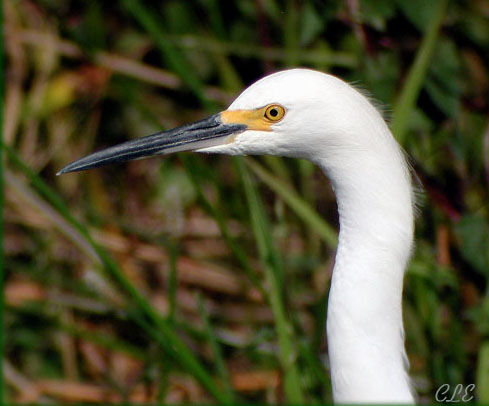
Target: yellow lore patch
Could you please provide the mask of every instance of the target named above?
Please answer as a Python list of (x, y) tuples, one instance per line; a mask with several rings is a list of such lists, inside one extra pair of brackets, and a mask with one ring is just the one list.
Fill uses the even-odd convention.
[(285, 108), (277, 104), (272, 104), (261, 108), (250, 110), (228, 110), (221, 112), (220, 116), (221, 120), (224, 124), (243, 124), (247, 126), (249, 130), (264, 131), (272, 131), (271, 126), (281, 120), (285, 114)]

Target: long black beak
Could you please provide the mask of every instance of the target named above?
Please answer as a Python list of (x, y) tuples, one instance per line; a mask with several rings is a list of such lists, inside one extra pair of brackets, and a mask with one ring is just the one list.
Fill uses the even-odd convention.
[(202, 120), (167, 131), (161, 132), (122, 143), (94, 153), (78, 160), (68, 165), (59, 171), (57, 175), (70, 172), (80, 171), (116, 163), (123, 162), (135, 159), (174, 152), (192, 150), (220, 145), (226, 142), (228, 136), (240, 133), (246, 130), (247, 126), (243, 124), (224, 124), (221, 120), (220, 113), (219, 113)]

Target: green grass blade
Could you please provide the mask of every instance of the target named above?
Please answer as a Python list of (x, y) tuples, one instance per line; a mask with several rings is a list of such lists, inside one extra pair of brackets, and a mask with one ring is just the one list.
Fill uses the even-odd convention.
[(178, 248), (176, 244), (172, 241), (170, 241), (169, 252), (169, 265), (168, 288), (169, 305), (168, 320), (173, 324), (175, 320), (176, 310), (176, 301), (178, 285), (178, 273), (177, 268)]
[[(211, 55), (215, 62), (214, 63), (218, 71), (220, 79), (221, 87), (231, 92), (239, 92), (243, 87), (243, 83), (238, 72), (228, 55), (221, 53), (214, 53)], [(214, 35), (210, 34), (204, 37), (205, 41), (217, 38), (223, 41), (227, 39), (226, 29), (222, 15), (222, 10), (217, 0), (208, 0), (203, 5), (207, 9), (209, 21)]]
[(448, 0), (438, 0), (438, 4), (415, 58), (414, 62), (410, 69), (407, 77), (398, 99), (394, 107), (391, 128), (394, 135), (402, 146), (404, 144), (406, 135), (408, 128), (408, 121), (422, 87), (435, 47), (440, 27), (444, 17), (448, 2)]
[[(218, 54), (237, 56), (243, 58), (251, 59), (276, 61), (286, 65), (290, 54), (282, 47), (270, 47), (258, 46), (252, 43), (247, 42), (221, 41), (215, 38), (192, 35), (176, 36), (169, 35), (166, 40), (177, 47), (189, 50), (196, 50)], [(350, 52), (338, 51), (316, 47), (312, 49), (306, 48), (297, 48), (297, 59), (303, 64), (314, 66), (319, 65), (335, 66), (354, 69), (358, 67), (359, 61), (355, 54)]]
[(221, 39), (226, 38), (226, 32), (225, 23), (221, 15), (222, 11), (220, 6), (218, 0), (209, 0), (203, 3), (203, 4), (207, 9), (209, 17), (210, 25), (216, 37), (221, 38)]
[(312, 350), (312, 346), (308, 345), (308, 342), (302, 341), (299, 345), (300, 350), (303, 358), (307, 364), (310, 370), (310, 372), (314, 377), (320, 384), (322, 388), (326, 391), (330, 390), (331, 386), (331, 382), (328, 373), (325, 369), (324, 365), (320, 358)]
[(4, 171), (4, 175), (3, 180), (8, 188), (22, 198), (23, 201), (33, 209), (40, 212), (66, 236), (85, 256), (99, 265), (101, 265), (101, 262), (95, 251), (82, 235), (62, 216), (47, 203), (43, 199), (39, 198), (35, 191), (27, 185), (17, 176), (13, 174), (7, 167)]
[(196, 75), (195, 71), (179, 51), (177, 51), (169, 41), (167, 41), (163, 27), (158, 23), (158, 19), (154, 17), (157, 13), (151, 11), (143, 5), (144, 1), (134, 0), (121, 0), (124, 6), (137, 20), (149, 34), (163, 54), (170, 68), (177, 73), (180, 78), (194, 93), (206, 109), (211, 111), (215, 109), (214, 104), (207, 99), (203, 90), (204, 86), (200, 78)]
[[(10, 159), (21, 169), (41, 195), (82, 235), (93, 248), (102, 262), (105, 271), (129, 296), (135, 304), (138, 310), (136, 313), (132, 313), (138, 323), (144, 326), (161, 345), (219, 401), (223, 403), (229, 403), (227, 396), (217, 387), (212, 378), (193, 354), (173, 330), (169, 322), (162, 318), (133, 284), (126, 277), (122, 271), (112, 259), (92, 238), (85, 227), (73, 217), (57, 193), (53, 190), (34, 172), (24, 163), (14, 150), (2, 143), (3, 148), (7, 153)], [(159, 331), (152, 331), (150, 325), (145, 323), (141, 314), (149, 318), (157, 327)]]
[(252, 283), (261, 293), (265, 298), (265, 292), (257, 276), (255, 271), (251, 265), (246, 254), (232, 236), (229, 231), (224, 218), (219, 209), (212, 205), (206, 197), (196, 176), (199, 171), (196, 168), (196, 157), (189, 155), (182, 155), (181, 158), (183, 164), (194, 186), (201, 205), (207, 213), (213, 217), (217, 224), (221, 233), (222, 237), (229, 247), (238, 261), (241, 267), (245, 272)]
[(254, 174), (284, 200), (287, 204), (296, 214), (300, 218), (323, 239), (326, 244), (331, 248), (335, 248), (337, 244), (337, 231), (332, 227), (305, 201), (297, 193), (281, 180), (273, 175), (264, 168), (256, 161), (248, 157), (244, 161)]
[(235, 400), (235, 396), (229, 373), (227, 369), (223, 354), (215, 333), (211, 325), (210, 318), (201, 294), (198, 294), (198, 306), (200, 315), (203, 322), (205, 332), (213, 353), (215, 366), (217, 372), (222, 381), (224, 390), (231, 401)]
[(478, 363), (476, 375), (476, 383), (477, 399), (480, 404), (485, 404), (489, 403), (489, 341), (485, 341), (482, 345), (479, 351), (478, 359)]
[(297, 65), (299, 61), (298, 54), (299, 45), (298, 36), (298, 29), (297, 31), (299, 17), (299, 13), (296, 1), (294, 0), (287, 0), (287, 13), (285, 13), (284, 31), (283, 35), (284, 37), (285, 47), (287, 54), (286, 65), (292, 67)]
[(291, 175), (284, 158), (277, 156), (270, 155), (266, 155), (262, 158), (266, 164), (276, 176), (282, 179), (287, 182), (291, 182)]
[(187, 347), (181, 339), (173, 330), (169, 323), (162, 319), (156, 321), (157, 329), (153, 328), (147, 321), (141, 319), (140, 324), (144, 326), (146, 332), (158, 343), (166, 350), (168, 354), (176, 360), (191, 374), (222, 404), (231, 404), (232, 400), (228, 397), (227, 393), (223, 392), (216, 384), (210, 375)]
[(284, 389), (287, 401), (294, 404), (304, 404), (304, 396), (302, 392), (300, 375), (297, 365), (297, 358), (298, 354), (294, 344), (294, 330), (286, 315), (283, 298), (284, 287), (282, 266), (278, 254), (274, 248), (270, 229), (263, 205), (257, 193), (256, 188), (248, 171), (244, 165), (241, 158), (234, 158), (242, 179), (249, 208), (253, 230), (262, 261), (264, 265), (267, 284), (269, 290), (268, 295), (274, 316), (279, 344), (279, 358), (284, 374)]
[[(1, 144), (0, 149), (0, 227), (0, 247), (2, 247), (0, 254), (0, 326), (2, 326), (2, 332), (0, 332), (0, 350), (3, 355), (4, 345), (3, 327), (4, 325), (4, 277), (4, 253), (3, 249), (4, 245), (4, 206), (3, 159), (4, 156), (3, 151), (4, 105), (4, 82), (5, 78), (4, 71), (4, 41), (3, 6), (3, 2), (0, 2), (0, 140)], [(4, 391), (3, 368), (0, 368), (0, 404), (4, 404)]]

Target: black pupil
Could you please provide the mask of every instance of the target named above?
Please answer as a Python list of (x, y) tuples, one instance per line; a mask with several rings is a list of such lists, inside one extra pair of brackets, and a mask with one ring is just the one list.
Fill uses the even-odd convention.
[(278, 110), (275, 108), (271, 109), (269, 112), (270, 116), (274, 117), (278, 116)]

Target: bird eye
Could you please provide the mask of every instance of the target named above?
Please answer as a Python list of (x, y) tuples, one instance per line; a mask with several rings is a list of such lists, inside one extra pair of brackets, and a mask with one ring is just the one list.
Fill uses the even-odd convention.
[(283, 118), (285, 114), (285, 110), (282, 106), (274, 104), (267, 106), (267, 107), (264, 114), (265, 118), (271, 121), (275, 122), (279, 121)]

